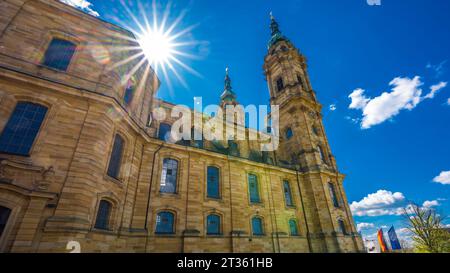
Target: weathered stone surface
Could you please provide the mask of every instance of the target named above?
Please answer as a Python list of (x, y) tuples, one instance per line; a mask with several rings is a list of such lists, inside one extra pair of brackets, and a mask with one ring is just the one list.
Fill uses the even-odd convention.
[[(362, 243), (357, 234), (342, 185), (343, 176), (337, 172), (321, 122), (320, 107), (312, 90), (309, 95), (294, 97), (305, 92), (294, 85), (280, 97), (270, 88), (271, 95), (281, 107), (281, 129), (291, 124), (294, 134), (293, 140), (283, 140), (279, 150), (270, 154), (270, 158), (290, 160), (292, 151), (297, 153), (300, 171), (254, 162), (247, 159), (251, 150), (257, 150), (259, 143), (255, 141), (239, 141), (241, 156), (234, 157), (211, 151), (211, 143), (205, 142), (205, 149), (165, 143), (157, 139), (157, 122), (147, 127), (150, 110), (161, 105), (169, 109), (174, 105), (154, 99), (159, 82), (151, 70), (148, 78), (139, 70), (135, 76), (145, 83), (142, 92), (138, 92), (129, 107), (123, 102), (124, 86), (121, 80), (133, 67), (133, 63), (121, 68), (112, 68), (112, 64), (128, 57), (113, 50), (113, 45), (131, 43), (119, 35), (132, 37), (129, 32), (99, 20), (61, 3), (49, 0), (25, 1), (6, 0), (0, 3), (0, 116), (0, 132), (4, 128), (18, 101), (27, 101), (47, 106), (48, 111), (28, 157), (0, 154), (0, 197), (0, 205), (12, 210), (5, 229), (0, 238), (0, 252), (68, 252), (66, 246), (69, 241), (79, 241), (82, 252), (351, 252), (362, 251)], [(67, 72), (60, 72), (41, 66), (41, 59), (52, 37), (60, 37), (73, 40), (79, 45)], [(162, 194), (159, 189), (163, 158), (172, 158), (179, 160), (177, 194)], [(118, 179), (111, 178), (106, 174), (115, 134), (121, 135), (125, 142)], [(155, 235), (156, 214), (164, 209), (175, 213), (175, 235)], [(220, 168), (220, 200), (208, 199), (206, 192), (206, 175), (208, 165)], [(113, 204), (108, 231), (101, 231), (94, 228), (99, 203), (103, 198)], [(249, 173), (258, 175), (262, 204), (250, 204), (247, 177)], [(210, 212), (221, 216), (221, 235), (211, 236), (206, 235), (206, 217)], [(265, 67), (269, 83), (281, 70), (280, 63), (268, 56)], [(251, 218), (256, 215), (263, 219), (265, 236), (251, 236)], [(307, 78), (307, 73), (296, 55), (282, 63), (288, 67), (282, 71), (301, 71)], [(328, 181), (335, 183), (342, 206), (334, 208), (327, 186)], [(285, 180), (290, 182), (294, 206), (286, 206), (283, 184)], [(300, 236), (289, 236), (288, 219), (297, 219)], [(324, 165), (315, 148), (319, 142), (330, 160)], [(340, 234), (337, 219), (343, 219), (349, 235)], [(320, 128), (320, 135), (314, 135), (310, 130), (313, 124)], [(294, 74), (285, 75), (287, 83), (295, 81)], [(106, 61), (95, 55), (100, 51), (107, 55)]]

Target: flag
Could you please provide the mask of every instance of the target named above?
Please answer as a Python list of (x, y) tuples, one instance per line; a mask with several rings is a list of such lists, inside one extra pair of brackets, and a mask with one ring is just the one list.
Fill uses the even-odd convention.
[(391, 245), (392, 250), (401, 250), (402, 248), (401, 246), (395, 230), (394, 226), (393, 226), (389, 229), (388, 234)]
[(382, 228), (381, 230), (380, 228), (377, 233), (377, 236), (378, 240), (381, 250), (382, 253), (389, 251), (388, 250), (384, 237)]

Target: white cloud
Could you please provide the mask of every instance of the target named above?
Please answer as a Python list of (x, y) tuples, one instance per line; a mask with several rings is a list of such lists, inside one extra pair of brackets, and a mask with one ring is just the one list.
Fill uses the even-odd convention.
[(358, 202), (354, 201), (350, 206), (352, 213), (357, 216), (371, 216), (394, 215), (400, 215), (403, 213), (405, 205), (405, 197), (402, 192), (398, 192), (392, 193), (391, 191), (383, 190), (378, 190), (377, 192), (368, 195)]
[(412, 110), (421, 102), (425, 99), (432, 99), (438, 91), (447, 86), (447, 82), (442, 82), (430, 87), (430, 93), (422, 97), (422, 83), (419, 76), (417, 76), (412, 79), (407, 77), (398, 77), (392, 80), (389, 84), (391, 87), (391, 92), (384, 92), (379, 96), (372, 98), (365, 96), (365, 90), (360, 88), (354, 90), (349, 96), (351, 103), (348, 109), (355, 109), (362, 111), (361, 129), (367, 129), (372, 127), (372, 126), (380, 124), (392, 118), (397, 115), (403, 110)]
[(358, 89), (355, 89), (349, 96), (350, 99), (351, 97), (351, 101), (352, 101), (349, 107), (351, 109), (364, 109), (369, 101), (371, 100), (367, 98), (362, 94), (366, 91), (358, 87)]
[(433, 180), (433, 182), (450, 185), (450, 171), (442, 171), (439, 176), (435, 177)]
[(358, 222), (357, 227), (358, 232), (364, 229), (368, 229), (373, 228), (375, 227), (373, 223), (359, 223)]
[(450, 107), (450, 98), (448, 98), (447, 102), (447, 106), (448, 104)]
[(434, 97), (438, 91), (439, 91), (447, 86), (447, 82), (439, 82), (441, 83), (431, 86), (430, 89), (431, 91), (423, 98), (427, 99), (431, 99), (434, 98)]
[(329, 107), (330, 112), (331, 111), (335, 111), (337, 108), (335, 104), (331, 104)]
[(72, 6), (88, 13), (92, 15), (97, 17), (100, 16), (99, 13), (92, 8), (93, 4), (86, 0), (59, 0), (64, 3)]
[(440, 205), (438, 201), (436, 200), (429, 201), (427, 200), (423, 203), (422, 207), (429, 209), (430, 208), (435, 207)]

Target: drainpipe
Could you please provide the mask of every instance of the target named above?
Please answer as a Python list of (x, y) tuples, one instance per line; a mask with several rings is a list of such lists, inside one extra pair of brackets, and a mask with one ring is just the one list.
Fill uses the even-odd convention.
[(231, 167), (230, 160), (228, 160), (228, 176), (229, 188), (230, 206), (230, 210), (231, 226), (230, 237), (230, 241), (231, 253), (234, 253), (234, 242), (233, 233), (234, 229), (233, 224), (233, 209), (232, 194), (231, 175)]
[(309, 227), (306, 215), (305, 209), (302, 192), (301, 190), (299, 176), (299, 171), (296, 167), (296, 172), (297, 184), (301, 200), (303, 214), (304, 216), (306, 228), (306, 235), (309, 251), (311, 253), (313, 253), (312, 244), (311, 246), (310, 238), (310, 234)]
[[(184, 253), (185, 251), (185, 233), (187, 229), (188, 221), (188, 212), (189, 196), (190, 172), (191, 164), (190, 166), (191, 159), (190, 161), (191, 156), (191, 152), (188, 151), (188, 165), (187, 186), (185, 211), (185, 227), (184, 231), (182, 235), (181, 248), (181, 253)], [(181, 180), (181, 177), (180, 178)]]
[(150, 203), (150, 199), (153, 181), (154, 172), (156, 156), (163, 147), (164, 145), (164, 143), (162, 143), (154, 153), (153, 156), (152, 166), (152, 170), (150, 179), (150, 183), (149, 187), (147, 205), (145, 218), (144, 229), (147, 232), (146, 237), (145, 247), (145, 251), (147, 251), (148, 239), (149, 236), (148, 231), (148, 216)]

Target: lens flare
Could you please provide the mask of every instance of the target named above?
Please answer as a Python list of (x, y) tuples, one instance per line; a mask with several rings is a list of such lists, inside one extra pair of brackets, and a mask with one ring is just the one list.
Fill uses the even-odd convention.
[(166, 64), (172, 58), (173, 54), (172, 49), (174, 48), (174, 44), (170, 40), (164, 33), (150, 29), (145, 32), (137, 35), (137, 39), (142, 50), (145, 56), (150, 63), (156, 63), (160, 65)]
[(198, 77), (203, 76), (183, 61), (183, 58), (194, 59), (199, 59), (199, 56), (189, 53), (187, 47), (207, 44), (207, 42), (193, 40), (191, 32), (199, 24), (195, 24), (179, 30), (180, 23), (187, 14), (187, 10), (182, 10), (178, 17), (169, 25), (170, 14), (172, 6), (172, 2), (168, 1), (162, 16), (158, 15), (158, 6), (155, 0), (153, 0), (151, 7), (147, 5), (143, 5), (141, 1), (137, 1), (137, 5), (128, 4), (123, 0), (119, 0), (128, 19), (122, 17), (114, 19), (134, 34), (135, 40), (125, 35), (119, 35), (120, 37), (133, 43), (136, 42), (136, 46), (130, 45), (125, 45), (117, 46), (114, 51), (122, 52), (127, 51), (132, 53), (132, 55), (114, 63), (109, 67), (112, 69), (128, 65), (129, 63), (138, 60), (138, 64), (124, 77), (123, 83), (126, 83), (133, 74), (140, 69), (141, 66), (145, 65), (147, 71), (153, 70), (158, 77), (162, 76), (171, 93), (173, 92), (172, 84), (170, 74), (172, 74), (184, 87), (188, 89), (187, 84), (179, 70), (184, 70)]

